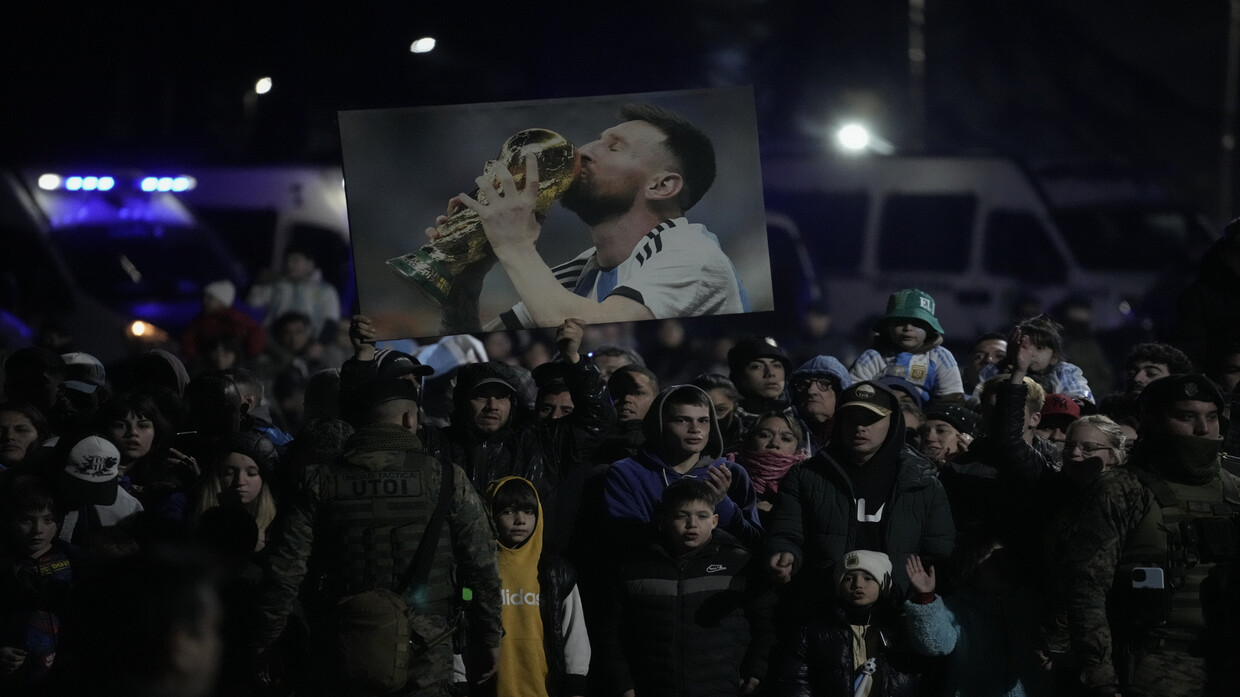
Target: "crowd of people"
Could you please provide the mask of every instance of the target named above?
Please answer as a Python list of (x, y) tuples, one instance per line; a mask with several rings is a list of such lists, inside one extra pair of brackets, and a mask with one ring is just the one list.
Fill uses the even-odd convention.
[(1027, 317), (952, 354), (930, 293), (898, 289), (870, 329), (871, 345), (854, 348), (823, 330), (771, 336), (689, 336), (682, 322), (663, 320), (648, 341), (636, 341), (632, 326), (567, 319), (551, 333), (529, 330), (446, 337), (428, 346), (376, 344), (368, 317), (337, 318), (304, 253), (292, 250), (282, 285), (250, 296), (270, 311), (266, 322), (237, 307), (232, 284), (212, 283), (185, 341), (106, 367), (89, 354), (28, 346), (7, 353), (0, 418), (0, 506), (6, 529), (0, 572), (0, 693), (18, 695), (636, 695), (1240, 695), (1240, 539), (1240, 432), (1227, 418), (1240, 390), (1240, 348), (1223, 329), (1192, 334), (1191, 356), (1167, 342), (1140, 340), (1119, 359), (1120, 386), (1071, 361), (1062, 326), (1046, 315)]

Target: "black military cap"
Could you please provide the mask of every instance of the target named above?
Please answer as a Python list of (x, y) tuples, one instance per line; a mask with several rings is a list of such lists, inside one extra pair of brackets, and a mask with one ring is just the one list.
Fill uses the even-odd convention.
[(1143, 412), (1155, 412), (1166, 408), (1176, 401), (1200, 401), (1214, 403), (1220, 411), (1224, 408), (1224, 400), (1222, 392), (1214, 382), (1203, 374), (1174, 374), (1152, 381), (1143, 388), (1138, 398)]

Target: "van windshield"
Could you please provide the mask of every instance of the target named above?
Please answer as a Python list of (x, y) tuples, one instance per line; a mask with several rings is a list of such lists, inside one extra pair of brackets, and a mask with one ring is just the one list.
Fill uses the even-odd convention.
[(1078, 262), (1084, 268), (1095, 270), (1128, 271), (1148, 271), (1160, 269), (1171, 261), (1176, 254), (1187, 254), (1210, 242), (1210, 234), (1192, 214), (1170, 208), (1137, 208), (1126, 207), (1076, 207), (1060, 209), (1052, 215)]
[(236, 263), (211, 234), (200, 227), (135, 222), (105, 225), (86, 225), (57, 228), (50, 233), (50, 239), (80, 286), (109, 306), (153, 320), (162, 319), (176, 327), (192, 317), (166, 316), (170, 306), (180, 304), (187, 307), (172, 314), (181, 315), (198, 306), (204, 284), (221, 279), (241, 281)]

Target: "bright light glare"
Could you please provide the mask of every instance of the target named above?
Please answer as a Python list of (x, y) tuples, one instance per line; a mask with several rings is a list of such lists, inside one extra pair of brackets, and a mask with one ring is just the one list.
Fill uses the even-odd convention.
[(38, 179), (38, 185), (41, 189), (50, 191), (58, 189), (62, 183), (62, 179), (60, 175), (49, 173), (44, 173)]
[(146, 177), (141, 181), (140, 186), (141, 190), (145, 192), (154, 192), (158, 186), (158, 178), (154, 177)]
[(131, 324), (130, 330), (131, 334), (136, 337), (144, 336), (149, 331), (150, 327), (144, 322), (140, 321), (136, 321)]
[(262, 77), (256, 83), (254, 89), (256, 94), (262, 95), (271, 91), (273, 84), (271, 77)]
[(113, 177), (104, 176), (99, 178), (97, 187), (99, 191), (109, 191), (114, 187), (115, 181)]
[(858, 124), (847, 124), (839, 129), (837, 133), (837, 139), (839, 143), (844, 149), (852, 151), (860, 151), (866, 149), (870, 144), (871, 138), (870, 134), (866, 128)]
[(436, 45), (436, 40), (431, 37), (424, 37), (414, 41), (409, 48), (412, 53), (427, 53), (433, 50)]
[(82, 178), (78, 176), (70, 176), (65, 181), (65, 188), (68, 190), (76, 191), (81, 189), (83, 184)]

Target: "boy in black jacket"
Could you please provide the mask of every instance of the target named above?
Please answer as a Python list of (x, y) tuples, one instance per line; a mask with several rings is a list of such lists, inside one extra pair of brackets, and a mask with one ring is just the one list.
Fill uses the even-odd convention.
[(751, 556), (736, 538), (717, 528), (712, 489), (700, 480), (687, 478), (672, 483), (665, 489), (659, 511), (660, 541), (637, 552), (620, 566), (611, 617), (600, 642), (601, 662), (615, 695), (650, 697), (719, 697), (753, 693), (765, 671), (767, 656), (773, 642), (771, 608), (774, 597)]

